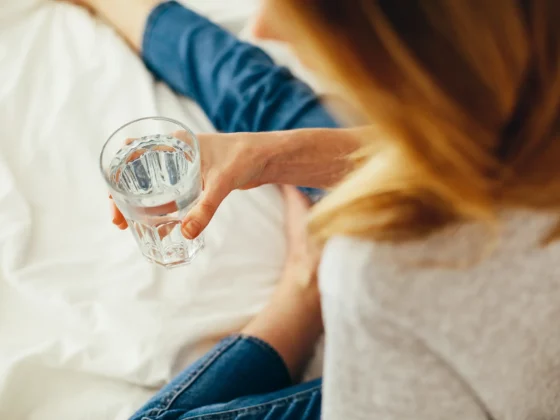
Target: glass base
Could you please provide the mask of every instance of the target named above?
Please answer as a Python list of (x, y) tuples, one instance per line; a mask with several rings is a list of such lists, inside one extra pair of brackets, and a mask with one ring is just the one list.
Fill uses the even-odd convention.
[(202, 235), (191, 241), (185, 239), (182, 243), (175, 243), (172, 247), (168, 247), (161, 250), (159, 248), (150, 246), (146, 243), (142, 248), (142, 253), (145, 258), (152, 263), (156, 264), (169, 269), (190, 264), (204, 247), (206, 244)]

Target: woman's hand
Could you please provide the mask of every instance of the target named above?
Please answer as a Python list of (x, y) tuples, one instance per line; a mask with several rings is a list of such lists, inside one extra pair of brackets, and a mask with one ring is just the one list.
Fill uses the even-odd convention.
[[(182, 231), (184, 236), (189, 239), (194, 239), (204, 230), (214, 215), (221, 202), (235, 189), (249, 189), (262, 185), (263, 181), (262, 176), (267, 163), (267, 142), (255, 134), (245, 133), (237, 134), (202, 134), (197, 136), (200, 144), (201, 164), (201, 170), (203, 181), (203, 194), (201, 199), (198, 203), (188, 214), (182, 224)], [(122, 214), (112, 201), (113, 223), (121, 229), (126, 229), (128, 225)], [(181, 140), (188, 141), (189, 137), (185, 132), (177, 132), (172, 135)]]
[[(339, 181), (354, 166), (347, 156), (358, 148), (360, 136), (370, 134), (368, 127), (360, 129), (306, 129), (272, 132), (255, 133), (209, 134), (198, 135), (200, 145), (204, 188), (202, 199), (188, 214), (183, 222), (183, 233), (187, 239), (194, 239), (205, 229), (222, 201), (235, 189), (248, 189), (270, 183), (322, 188), (328, 187)], [(113, 204), (113, 223), (121, 229), (126, 229), (127, 224), (123, 216)], [(184, 132), (173, 133), (178, 138), (185, 136)]]
[(202, 199), (188, 214), (183, 222), (182, 229), (183, 235), (189, 239), (194, 239), (204, 230), (214, 215), (222, 201), (233, 191), (237, 189), (251, 189), (263, 184), (262, 176), (268, 159), (264, 143), (257, 139), (254, 134), (244, 133), (234, 134), (206, 134), (198, 136), (202, 162), (203, 192)]
[(283, 277), (288, 279), (295, 284), (297, 289), (301, 289), (301, 291), (318, 299), (318, 292), (316, 282), (317, 274), (317, 270), (320, 260), (321, 253), (319, 248), (308, 238), (307, 225), (308, 215), (311, 203), (308, 198), (298, 191), (295, 187), (283, 185), (281, 188), (284, 196), (285, 206), (285, 227), (287, 250)]

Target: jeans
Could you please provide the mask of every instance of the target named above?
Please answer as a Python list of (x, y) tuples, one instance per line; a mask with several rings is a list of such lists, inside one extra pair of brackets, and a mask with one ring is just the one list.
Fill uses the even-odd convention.
[[(212, 22), (172, 1), (161, 4), (153, 10), (147, 21), (142, 48), (143, 58), (148, 68), (177, 92), (190, 98), (199, 104), (219, 132), (257, 132), (309, 128), (337, 128), (338, 124), (325, 108), (310, 87), (293, 76), (288, 69), (275, 65), (272, 59), (260, 49), (237, 38)], [(309, 188), (299, 188), (313, 199), (321, 195), (321, 191)]]
[[(172, 1), (157, 6), (148, 17), (142, 49), (143, 58), (148, 68), (180, 94), (190, 97), (199, 104), (217, 129), (222, 132), (256, 132), (305, 128), (338, 128), (337, 124), (308, 86), (294, 77), (289, 70), (275, 65), (271, 58), (259, 48), (243, 42), (205, 18)], [(233, 336), (223, 340), (210, 352), (184, 371), (158, 393), (133, 416), (133, 420), (232, 419), (304, 420), (320, 418), (321, 394), (321, 380), (294, 386), (280, 356), (267, 344), (255, 338), (242, 336)], [(318, 189), (300, 188), (314, 200), (322, 193)]]
[(298, 385), (292, 385), (288, 371), (279, 355), (266, 343), (254, 337), (236, 335), (224, 339), (202, 358), (185, 370), (159, 392), (141, 409), (130, 420), (183, 420), (187, 419), (208, 420), (251, 420), (256, 419), (279, 420), (295, 420), (320, 419), (321, 395), (321, 379)]

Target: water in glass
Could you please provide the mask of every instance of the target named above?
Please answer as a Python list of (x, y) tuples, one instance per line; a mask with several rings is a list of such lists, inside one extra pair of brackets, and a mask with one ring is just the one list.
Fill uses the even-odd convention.
[(201, 193), (200, 159), (195, 158), (195, 152), (189, 144), (169, 135), (152, 135), (136, 139), (119, 150), (111, 162), (109, 170), (111, 184), (115, 190), (124, 195), (114, 194), (113, 198), (126, 219), (143, 253), (149, 260), (168, 267), (189, 263), (204, 245), (202, 236), (193, 241), (186, 240), (181, 233), (181, 222)]

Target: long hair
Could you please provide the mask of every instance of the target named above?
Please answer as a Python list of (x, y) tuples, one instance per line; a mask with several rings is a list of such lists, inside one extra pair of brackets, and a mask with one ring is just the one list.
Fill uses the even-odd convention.
[(305, 58), (325, 83), (329, 83), (362, 112), (362, 116), (372, 127), (372, 134), (363, 139), (363, 148), (355, 157), (356, 169), (315, 208), (310, 225), (311, 232), (323, 240), (338, 234), (358, 236), (376, 240), (402, 241), (424, 237), (452, 223), (470, 220), (494, 222), (499, 209), (514, 207), (555, 211), (560, 209), (560, 1), (556, 0), (275, 0), (278, 18), (283, 19), (298, 36), (297, 52)]

